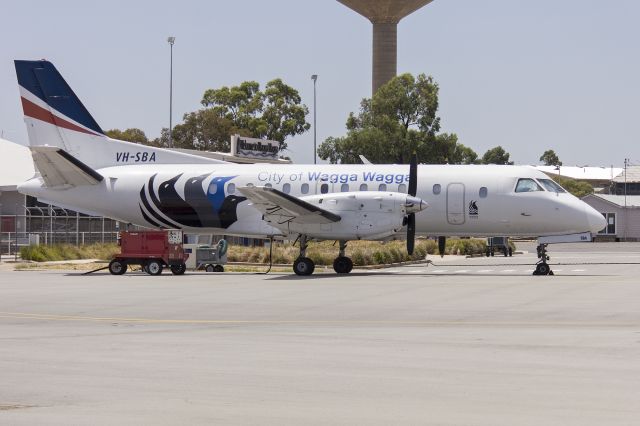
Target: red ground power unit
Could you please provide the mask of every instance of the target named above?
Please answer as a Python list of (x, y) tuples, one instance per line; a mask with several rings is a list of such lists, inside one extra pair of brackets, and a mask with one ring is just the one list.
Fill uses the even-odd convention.
[(185, 262), (188, 256), (183, 250), (183, 234), (181, 230), (161, 230), (157, 231), (128, 231), (119, 233), (118, 241), (122, 252), (115, 256), (109, 265), (110, 274), (119, 275), (124, 274), (127, 270), (129, 265), (140, 265), (144, 271), (151, 275), (160, 275), (165, 267), (169, 267), (173, 274), (180, 275), (184, 273), (186, 269)]

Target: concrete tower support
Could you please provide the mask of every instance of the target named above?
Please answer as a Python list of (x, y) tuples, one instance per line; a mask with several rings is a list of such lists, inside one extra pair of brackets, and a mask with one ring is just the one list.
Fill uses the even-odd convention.
[(373, 47), (372, 70), (372, 94), (382, 85), (397, 75), (397, 23), (373, 23)]
[(380, 87), (396, 75), (397, 71), (397, 25), (401, 19), (427, 4), (433, 0), (337, 0), (341, 3), (367, 18), (373, 23), (372, 88), (372, 95)]

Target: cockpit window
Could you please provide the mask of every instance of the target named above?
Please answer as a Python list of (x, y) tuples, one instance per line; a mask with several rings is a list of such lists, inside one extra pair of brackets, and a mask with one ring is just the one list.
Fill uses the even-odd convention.
[(522, 178), (518, 180), (515, 191), (517, 193), (528, 192), (543, 191), (542, 187), (534, 180), (529, 178)]
[(560, 193), (564, 193), (567, 191), (563, 188), (557, 183), (551, 179), (538, 179), (538, 180), (547, 190), (547, 191)]

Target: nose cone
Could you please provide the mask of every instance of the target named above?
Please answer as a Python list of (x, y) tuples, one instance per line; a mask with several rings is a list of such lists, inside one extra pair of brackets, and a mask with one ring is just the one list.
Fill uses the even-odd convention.
[(412, 196), (407, 196), (405, 206), (407, 213), (415, 213), (423, 210), (428, 207), (428, 203), (420, 198)]
[(605, 228), (607, 224), (606, 220), (602, 214), (590, 206), (588, 204), (585, 209), (591, 233), (596, 233), (600, 231)]

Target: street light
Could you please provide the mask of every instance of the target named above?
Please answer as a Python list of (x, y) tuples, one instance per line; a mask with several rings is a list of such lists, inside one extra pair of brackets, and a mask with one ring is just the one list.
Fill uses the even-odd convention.
[(314, 114), (313, 118), (314, 122), (313, 124), (314, 132), (314, 164), (317, 164), (317, 149), (316, 144), (317, 140), (316, 113), (316, 85), (317, 77), (319, 77), (315, 74), (310, 77), (313, 81), (314, 87), (314, 106), (313, 104)]
[(171, 36), (166, 39), (170, 45), (170, 115), (169, 138), (169, 147), (173, 149), (172, 134), (172, 49), (175, 41), (175, 37)]

